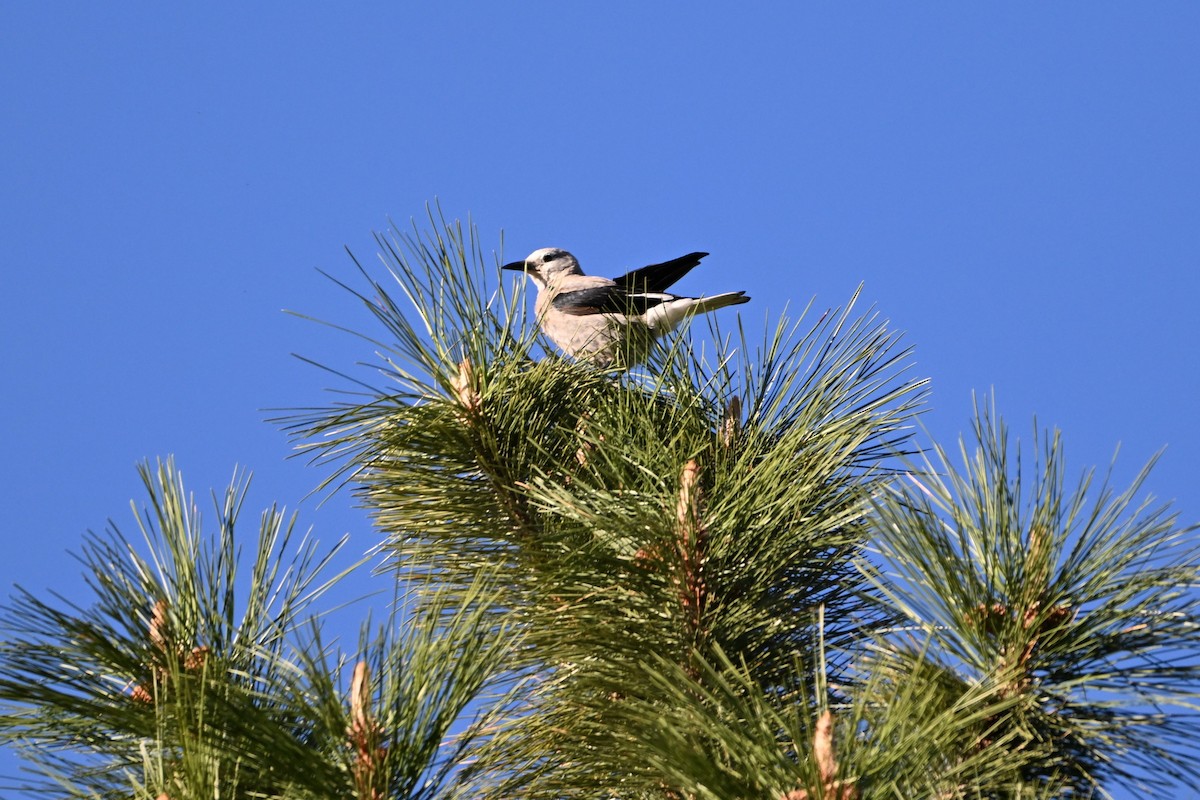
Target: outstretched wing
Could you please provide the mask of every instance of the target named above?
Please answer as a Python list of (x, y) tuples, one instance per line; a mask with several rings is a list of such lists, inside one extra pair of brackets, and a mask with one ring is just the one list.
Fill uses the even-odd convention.
[(698, 264), (709, 253), (701, 252), (694, 252), (663, 263), (649, 265), (632, 271), (620, 277), (613, 279), (614, 284), (632, 295), (664, 292)]
[(673, 295), (657, 293), (630, 293), (622, 286), (618, 284), (595, 287), (560, 293), (554, 297), (551, 303), (554, 309), (562, 313), (579, 316), (608, 313), (614, 313), (635, 316), (643, 314), (648, 310), (670, 300), (675, 299)]

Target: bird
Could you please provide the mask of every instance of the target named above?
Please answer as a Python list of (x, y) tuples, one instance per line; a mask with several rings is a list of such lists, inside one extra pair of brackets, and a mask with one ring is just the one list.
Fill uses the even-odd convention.
[(669, 332), (691, 316), (750, 301), (744, 291), (728, 292), (707, 297), (690, 297), (672, 294), (666, 290), (699, 264), (708, 253), (694, 252), (665, 262), (644, 266), (612, 279), (584, 274), (575, 256), (563, 249), (548, 247), (536, 250), (524, 259), (503, 265), (502, 269), (520, 271), (529, 277), (538, 289), (535, 307), (542, 330), (554, 344), (572, 358), (605, 368), (615, 365), (624, 368), (635, 366), (647, 357), (653, 340)]

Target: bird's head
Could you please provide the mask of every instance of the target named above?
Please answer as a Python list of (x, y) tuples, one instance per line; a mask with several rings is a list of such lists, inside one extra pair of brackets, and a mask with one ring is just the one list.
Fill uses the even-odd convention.
[(543, 248), (534, 251), (523, 260), (503, 265), (502, 269), (521, 271), (526, 274), (542, 289), (560, 276), (582, 274), (577, 260), (570, 252), (557, 248)]

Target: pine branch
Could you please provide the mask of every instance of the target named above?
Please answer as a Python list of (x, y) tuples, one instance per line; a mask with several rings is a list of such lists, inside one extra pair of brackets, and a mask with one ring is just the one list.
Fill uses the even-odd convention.
[[(518, 618), (528, 644), (507, 666), (517, 675), (537, 676), (525, 708), (481, 755), (479, 775), (508, 775), (498, 797), (548, 764), (598, 775), (594, 753), (621, 740), (617, 729), (608, 745), (579, 731), (604, 729), (605, 706), (644, 694), (644, 663), (668, 652), (682, 668), (712, 646), (743, 658), (767, 692), (793, 692), (792, 654), (810, 647), (818, 607), (829, 611), (828, 636), (836, 664), (845, 665), (852, 644), (881, 620), (854, 586), (852, 559), (862, 545), (870, 497), (892, 474), (887, 462), (903, 444), (924, 384), (902, 376), (907, 353), (876, 315), (857, 316), (851, 303), (807, 326), (783, 321), (768, 332), (754, 361), (722, 344), (710, 363), (687, 335), (657, 345), (646, 368), (612, 375), (552, 357), (529, 361), (536, 334), (497, 329), (483, 288), (495, 280), (478, 259), (473, 230), (470, 246), (448, 252), (441, 233), (424, 234), (384, 253), (408, 309), (372, 280), (372, 311), (396, 341), (380, 347), (403, 358), (380, 367), (403, 391), (370, 394), (358, 406), (333, 408), (293, 421), (303, 442), (353, 476), (404, 577), (439, 587), (471, 585), (484, 570), (495, 578), (497, 619)], [(506, 310), (505, 325), (525, 320)], [(736, 351), (751, 352), (743, 332)]]
[(1147, 792), (1174, 785), (1200, 786), (1196, 764), (1197, 701), (1200, 697), (1200, 618), (1193, 586), (1200, 561), (1194, 526), (1179, 527), (1166, 507), (1136, 500), (1150, 468), (1143, 470), (1128, 489), (1117, 492), (1086, 473), (1073, 489), (1067, 486), (1059, 433), (1035, 435), (1033, 465), (1026, 468), (1002, 421), (986, 408), (977, 410), (974, 454), (962, 443), (964, 466), (953, 465), (945, 452), (879, 502), (877, 527), (885, 573), (864, 568), (893, 606), (929, 636), (936, 659), (965, 680), (989, 685), (1021, 702), (996, 721), (1029, 743), (1051, 744), (1025, 772), (1027, 779), (1065, 781), (1063, 792), (1084, 796), (1113, 780)]
[(496, 673), (518, 641), (510, 627), (494, 625), (483, 583), (453, 598), (468, 600), (465, 608), (433, 595), (425, 596), (425, 613), (412, 616), (399, 604), (375, 640), (364, 640), (357, 663), (365, 665), (349, 692), (339, 685), (342, 657), (327, 658), (312, 605), (339, 575), (321, 584), (317, 579), (333, 554), (319, 556), (314, 542), (291, 542), (292, 527), (275, 508), (264, 514), (247, 581), (241, 574), (236, 524), (248, 482), (238, 477), (217, 503), (217, 531), (209, 533), (172, 463), (142, 469), (151, 501), (142, 521), (147, 554), (143, 557), (115, 526), (88, 540), (81, 555), (95, 599), (89, 607), (50, 603), (22, 591), (0, 619), (0, 701), (5, 705), (0, 737), (18, 746), (41, 779), (24, 788), (50, 796), (181, 798), (218, 795), (224, 798), (410, 798), (422, 800), (450, 796), (458, 772), (488, 725), (486, 694), (500, 688)]
[[(217, 503), (217, 535), (203, 536), (200, 514), (171, 462), (140, 468), (151, 502), (140, 523), (147, 553), (144, 558), (116, 527), (87, 539), (80, 557), (94, 604), (86, 608), (48, 603), (21, 589), (0, 620), (5, 639), (0, 647), (0, 698), (8, 708), (2, 734), (49, 774), (71, 775), (76, 784), (103, 796), (127, 796), (130, 774), (139, 773), (145, 759), (143, 743), (157, 740), (169, 729), (177, 731), (163, 742), (164, 753), (179, 746), (200, 715), (218, 719), (222, 708), (234, 720), (263, 717), (277, 724), (287, 724), (258, 699), (261, 690), (282, 680), (291, 636), (312, 602), (331, 584), (317, 581), (337, 548), (321, 556), (314, 542), (293, 543), (294, 522), (273, 508), (263, 515), (248, 583), (238, 572), (234, 530), (249, 481), (237, 476)], [(241, 774), (252, 786), (258, 781), (247, 767)]]

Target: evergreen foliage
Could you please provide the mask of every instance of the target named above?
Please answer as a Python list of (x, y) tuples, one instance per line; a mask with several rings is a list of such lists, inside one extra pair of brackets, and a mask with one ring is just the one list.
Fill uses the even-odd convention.
[(358, 380), (344, 401), (283, 420), (333, 486), (350, 485), (371, 515), (399, 598), (377, 630), (368, 624), (353, 656), (324, 646), (317, 606), (325, 557), (306, 541), (292, 547), (291, 524), (274, 508), (264, 515), (248, 578), (240, 578), (234, 527), (246, 485), (238, 478), (218, 504), (216, 534), (207, 534), (171, 463), (143, 469), (152, 504), (143, 527), (145, 557), (116, 528), (87, 540), (82, 555), (96, 603), (83, 609), (18, 593), (0, 624), (0, 684), (5, 740), (23, 746), (53, 797), (498, 798), (1035, 798), (1104, 796), (1113, 786), (1200, 788), (1194, 763), (1200, 674), (1195, 527), (1180, 526), (1168, 510), (1138, 499), (1146, 471), (1123, 493), (1085, 479), (1069, 487), (1057, 433), (1037, 435), (1031, 470), (994, 411), (977, 409), (973, 446), (963, 442), (961, 465), (915, 438), (926, 383), (911, 375), (899, 335), (857, 303), (772, 324), (760, 342), (713, 327), (707, 344), (685, 335), (658, 345), (647, 366), (628, 372), (598, 370), (554, 356), (526, 317), (522, 283), (508, 292), (472, 230), (432, 215), (429, 229), (378, 237), (388, 281), (360, 267), (367, 289), (352, 289), (385, 333), (371, 338), (380, 386)]

